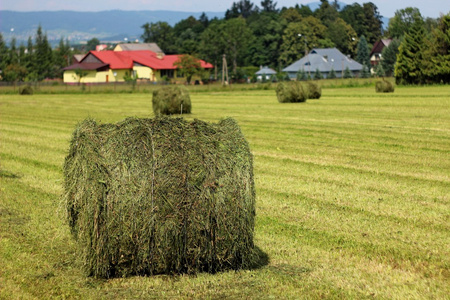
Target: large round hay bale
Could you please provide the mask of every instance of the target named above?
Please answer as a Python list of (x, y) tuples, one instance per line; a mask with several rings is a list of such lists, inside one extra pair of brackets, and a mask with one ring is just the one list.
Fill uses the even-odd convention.
[(144, 119), (130, 118), (116, 124), (99, 124), (92, 120), (85, 120), (75, 129), (64, 167), (64, 201), (71, 230), (79, 244), (86, 270), (88, 275), (106, 278), (131, 275), (146, 275), (166, 273), (193, 273), (201, 271), (213, 272), (251, 267), (256, 259), (253, 239), (255, 208), (255, 192), (253, 176), (252, 157), (247, 143), (236, 122), (232, 119), (226, 119), (214, 125), (197, 120), (188, 122), (180, 118), (166, 118), (159, 119)]
[(316, 83), (311, 82), (307, 82), (308, 99), (320, 99), (322, 90), (321, 91), (321, 87)]
[(375, 85), (376, 92), (380, 93), (389, 93), (394, 92), (394, 84), (389, 81), (383, 80), (376, 82), (376, 87)]
[(281, 82), (277, 84), (276, 92), (278, 101), (281, 103), (306, 102), (307, 98), (307, 94), (300, 83), (295, 81), (293, 82)]
[(191, 102), (188, 90), (183, 86), (172, 85), (168, 85), (157, 89), (153, 91), (152, 103), (155, 116), (167, 115), (178, 114), (191, 113)]

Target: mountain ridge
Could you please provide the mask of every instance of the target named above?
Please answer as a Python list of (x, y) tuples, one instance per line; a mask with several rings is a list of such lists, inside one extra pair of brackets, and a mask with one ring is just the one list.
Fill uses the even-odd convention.
[[(53, 43), (58, 42), (63, 37), (64, 39), (68, 38), (72, 42), (77, 42), (86, 41), (94, 37), (104, 41), (109, 41), (109, 37), (114, 37), (124, 39), (133, 40), (139, 37), (143, 32), (142, 25), (153, 22), (164, 21), (168, 23), (172, 26), (181, 20), (193, 16), (197, 18), (204, 12), (183, 12), (160, 10), (151, 11), (147, 10), (139, 11), (135, 10), (131, 11), (115, 10), (96, 12), (54, 11), (24, 12), (1, 10), (0, 13), (1, 20), (0, 25), (0, 32), (2, 33), (4, 40), (9, 41), (12, 37), (16, 37), (18, 43), (27, 41), (29, 36), (35, 37), (38, 26), (41, 25), (43, 31), (47, 33), (49, 42)], [(225, 12), (205, 12), (208, 18), (223, 17)]]
[[(164, 21), (173, 26), (180, 21), (191, 16), (198, 18), (203, 12), (188, 12), (161, 10), (108, 10), (96, 12), (85, 12), (65, 10), (53, 11), (44, 11), (22, 12), (7, 10), (0, 10), (0, 30), (4, 39), (8, 44), (14, 36), (18, 45), (22, 43), (25, 44), (30, 36), (34, 39), (39, 24), (47, 35), (48, 40), (53, 46), (58, 44), (61, 38), (68, 39), (71, 44), (83, 43), (93, 38), (97, 38), (102, 42), (134, 41), (139, 39), (143, 32), (142, 25), (153, 22)], [(226, 12), (204, 12), (208, 18), (224, 18)], [(314, 11), (320, 4), (320, 2), (313, 2), (307, 5)], [(383, 18), (385, 28), (387, 25), (388, 19)], [(340, 2), (341, 9), (346, 5)]]

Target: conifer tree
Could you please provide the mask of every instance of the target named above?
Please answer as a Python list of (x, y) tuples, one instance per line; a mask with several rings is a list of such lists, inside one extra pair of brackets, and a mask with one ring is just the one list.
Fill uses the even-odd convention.
[(370, 73), (367, 66), (364, 64), (363, 63), (363, 67), (361, 71), (361, 78), (368, 78), (370, 77)]
[(424, 71), (427, 81), (438, 83), (450, 83), (450, 12), (449, 14), (442, 16), (439, 21), (437, 28), (433, 30), (431, 41), (427, 51), (425, 52), (424, 67)]
[(352, 78), (352, 74), (349, 68), (350, 67), (346, 67), (344, 73), (344, 78)]
[(36, 47), (35, 56), (36, 64), (34, 68), (37, 74), (39, 80), (43, 80), (44, 78), (48, 78), (52, 77), (52, 69), (53, 65), (52, 60), (52, 50), (49, 44), (46, 34), (43, 34), (41, 26), (39, 26), (37, 30), (36, 41)]
[(3, 36), (0, 32), (0, 70), (3, 70), (8, 64), (8, 49), (4, 40), (3, 41)]
[(65, 44), (63, 38), (61, 38), (59, 44), (58, 48), (54, 51), (54, 62), (57, 67), (56, 73), (57, 77), (62, 77), (62, 68), (63, 68), (69, 65), (70, 46), (67, 40)]
[(316, 69), (314, 76), (314, 79), (317, 80), (323, 79), (323, 77), (319, 69)]
[(307, 79), (307, 75), (305, 71), (303, 70), (305, 69), (300, 69), (297, 74), (297, 80), (300, 81), (305, 81)]
[(383, 68), (381, 64), (379, 64), (376, 66), (375, 75), (378, 77), (384, 77), (385, 75), (385, 70)]
[(357, 47), (357, 52), (356, 61), (368, 67), (370, 66), (370, 53), (368, 45), (366, 38), (362, 35), (359, 40)]
[(397, 58), (397, 62), (395, 66), (395, 75), (397, 83), (410, 84), (420, 84), (424, 83), (424, 76), (423, 72), (424, 64), (425, 38), (426, 33), (425, 31), (423, 19), (416, 15), (415, 20), (410, 29), (406, 34), (399, 48), (399, 52)]
[(25, 59), (24, 66), (27, 70), (27, 76), (26, 80), (31, 81), (37, 81), (38, 77), (37, 72), (35, 67), (36, 65), (35, 55), (33, 42), (31, 37), (29, 37), (27, 43)]
[(335, 79), (336, 77), (336, 73), (334, 69), (332, 68), (328, 76), (328, 79)]
[(16, 46), (16, 38), (13, 37), (11, 40), (9, 52), (9, 64), (13, 64), (14, 65), (18, 64), (19, 61), (18, 56), (18, 52)]
[(400, 40), (394, 38), (387, 47), (383, 48), (382, 53), (382, 57), (381, 64), (384, 70), (385, 70), (386, 76), (391, 76), (394, 74), (395, 64), (396, 62), (400, 44)]

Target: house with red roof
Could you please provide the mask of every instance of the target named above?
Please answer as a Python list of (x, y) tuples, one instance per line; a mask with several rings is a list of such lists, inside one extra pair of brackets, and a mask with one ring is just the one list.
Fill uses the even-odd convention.
[[(182, 73), (174, 64), (182, 55), (166, 55), (162, 52), (156, 53), (149, 50), (122, 51), (91, 51), (85, 55), (82, 59), (68, 67), (64, 68), (64, 83), (72, 84), (83, 83), (95, 83), (124, 82), (127, 75), (135, 77), (141, 80), (147, 80), (153, 82), (161, 81), (163, 77), (178, 81), (184, 81)], [(203, 69), (212, 69), (213, 65), (200, 59), (200, 64)]]

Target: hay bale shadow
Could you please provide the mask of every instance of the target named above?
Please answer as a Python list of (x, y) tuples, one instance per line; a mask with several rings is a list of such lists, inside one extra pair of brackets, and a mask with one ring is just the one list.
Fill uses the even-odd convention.
[(262, 268), (266, 266), (270, 263), (270, 259), (267, 253), (257, 246), (255, 246), (254, 251), (255, 258), (254, 259), (252, 263), (249, 267), (248, 269), (251, 270), (256, 270)]

